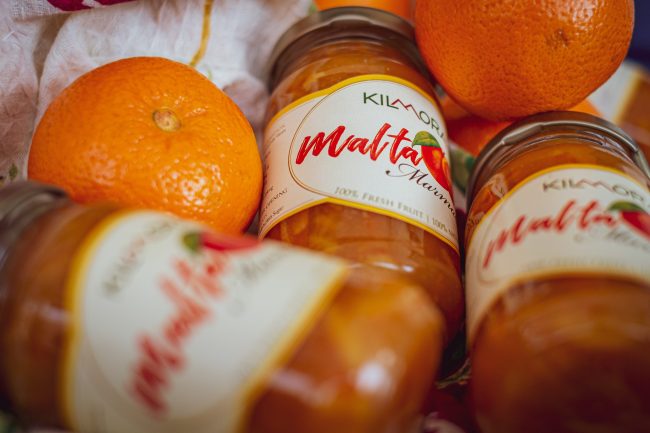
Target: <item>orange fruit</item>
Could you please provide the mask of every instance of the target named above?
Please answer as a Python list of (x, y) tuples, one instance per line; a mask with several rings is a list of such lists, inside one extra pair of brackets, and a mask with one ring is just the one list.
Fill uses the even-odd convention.
[(78, 203), (111, 202), (119, 205), (167, 211), (184, 218), (198, 220), (226, 233), (238, 233), (245, 229), (255, 214), (260, 200), (262, 184), (261, 162), (253, 129), (235, 103), (204, 76), (188, 66), (162, 58), (141, 57), (122, 60), (102, 66), (82, 76), (65, 89), (50, 105), (36, 129), (29, 156), (28, 172), (31, 179), (62, 186)]
[(415, 21), (417, 41), (428, 67), (448, 94), (467, 110), (484, 118), (500, 120), (522, 117), (540, 112), (567, 109), (583, 100), (610, 77), (624, 59), (631, 40), (634, 17), (634, 0), (554, 0), (542, 1), (520, 0), (420, 0), (416, 2)]
[[(487, 119), (468, 113), (461, 108), (446, 95), (441, 102), (450, 140), (474, 156), (478, 155), (485, 145), (500, 132), (514, 122), (512, 121), (495, 121)], [(595, 115), (600, 115), (599, 111), (587, 100), (585, 100), (570, 109), (570, 111), (577, 111)]]
[(354, 6), (369, 7), (384, 10), (400, 16), (406, 19), (412, 19), (412, 0), (316, 0), (314, 2), (318, 9), (323, 10), (337, 7)]

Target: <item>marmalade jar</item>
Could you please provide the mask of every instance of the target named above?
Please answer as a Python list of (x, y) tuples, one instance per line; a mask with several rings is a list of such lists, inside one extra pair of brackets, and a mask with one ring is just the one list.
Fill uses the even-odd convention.
[(109, 206), (82, 206), (70, 202), (61, 190), (27, 182), (13, 184), (0, 191), (0, 396), (24, 423), (34, 426), (57, 427), (84, 432), (122, 433), (233, 432), (405, 432), (414, 426), (419, 408), (434, 377), (442, 319), (425, 292), (396, 273), (356, 266), (351, 269), (345, 262), (270, 241), (261, 244), (253, 239), (227, 237), (209, 231), (202, 226), (161, 213), (145, 211), (121, 211)]
[(557, 112), (534, 116), (520, 121), (500, 133), (479, 155), (468, 189), (470, 207), (466, 237), (467, 255), (466, 262), (467, 316), (470, 355), (473, 365), (471, 390), (478, 423), (484, 433), (633, 433), (650, 432), (650, 182), (648, 166), (637, 145), (619, 129), (598, 117), (574, 112)]
[(265, 182), (260, 221), (260, 235), (342, 257), (356, 262), (399, 271), (426, 289), (445, 317), (447, 340), (455, 334), (462, 319), (463, 303), (455, 213), (452, 196), (445, 128), (433, 87), (417, 51), (411, 25), (403, 19), (384, 11), (352, 7), (333, 9), (314, 14), (299, 22), (282, 37), (274, 50), (270, 82), (272, 93), (268, 108), (264, 144)]

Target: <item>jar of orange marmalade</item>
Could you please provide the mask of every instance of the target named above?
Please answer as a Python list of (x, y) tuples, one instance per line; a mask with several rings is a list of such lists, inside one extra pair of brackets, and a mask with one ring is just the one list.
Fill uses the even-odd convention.
[(156, 212), (122, 211), (106, 206), (82, 206), (70, 202), (60, 190), (31, 183), (19, 183), (0, 190), (0, 397), (25, 424), (90, 432), (112, 433), (349, 432), (404, 432), (413, 427), (417, 413), (434, 378), (441, 317), (425, 292), (393, 272), (356, 266), (352, 269), (345, 262), (270, 241), (264, 242), (218, 235), (199, 225)]
[(398, 271), (426, 289), (446, 318), (446, 337), (453, 336), (459, 325), (463, 310), (457, 232), (450, 180), (445, 128), (433, 88), (416, 48), (411, 25), (395, 15), (374, 9), (353, 7), (332, 9), (311, 15), (295, 25), (281, 38), (274, 50), (270, 82), (272, 93), (268, 109), (264, 145), (265, 183), (260, 222), (260, 235), (339, 256), (356, 262)]
[(650, 170), (637, 145), (618, 128), (594, 116), (572, 112), (558, 112), (534, 116), (516, 123), (499, 134), (479, 155), (468, 193), (470, 207), (466, 237), (467, 320), (473, 372), (471, 389), (478, 422), (484, 433), (583, 433), (650, 433)]

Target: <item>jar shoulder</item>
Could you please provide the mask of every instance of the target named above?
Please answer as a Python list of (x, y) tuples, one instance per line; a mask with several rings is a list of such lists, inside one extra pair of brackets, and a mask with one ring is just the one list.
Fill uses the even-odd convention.
[(315, 48), (298, 59), (291, 68), (287, 70), (277, 86), (272, 92), (267, 112), (267, 122), (279, 111), (296, 100), (308, 95), (331, 87), (344, 80), (364, 75), (388, 75), (403, 79), (417, 86), (432, 96), (436, 94), (432, 84), (403, 53), (392, 47), (356, 41), (358, 42), (343, 42)]

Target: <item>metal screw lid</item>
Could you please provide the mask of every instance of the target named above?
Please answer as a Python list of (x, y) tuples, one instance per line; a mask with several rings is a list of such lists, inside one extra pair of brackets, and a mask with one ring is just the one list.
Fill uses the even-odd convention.
[(600, 133), (609, 137), (622, 146), (637, 166), (650, 178), (650, 167), (639, 147), (633, 139), (617, 126), (599, 117), (585, 113), (566, 111), (557, 111), (538, 114), (523, 119), (507, 127), (493, 138), (482, 150), (476, 160), (468, 183), (467, 192), (468, 208), (472, 201), (477, 183), (484, 168), (502, 155), (507, 150), (520, 143), (527, 138), (543, 132), (548, 132), (558, 129), (566, 129), (587, 130)]
[[(393, 40), (403, 49), (419, 59), (416, 46), (413, 26), (406, 20), (389, 12), (372, 8), (362, 7), (339, 7), (311, 14), (295, 24), (286, 31), (276, 44), (270, 57), (269, 64), (270, 69), (268, 75), (271, 87), (278, 77), (278, 63), (298, 41), (305, 42), (320, 42), (353, 36), (373, 37), (373, 30), (388, 30), (390, 34), (389, 39)], [(386, 41), (386, 35), (375, 34), (374, 37), (379, 40)]]

